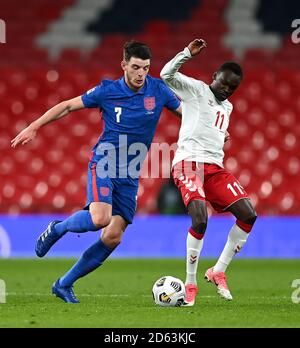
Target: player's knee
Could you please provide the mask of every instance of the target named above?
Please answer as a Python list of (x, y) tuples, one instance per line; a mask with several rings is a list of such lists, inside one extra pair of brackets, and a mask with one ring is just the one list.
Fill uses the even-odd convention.
[(207, 227), (207, 218), (201, 214), (195, 214), (192, 218), (192, 227), (195, 232), (201, 234), (205, 233), (205, 231)]
[(122, 235), (123, 234), (117, 233), (107, 233), (102, 236), (102, 240), (104, 244), (111, 248), (114, 248), (121, 243)]
[(95, 213), (92, 215), (92, 219), (95, 226), (98, 229), (105, 227), (105, 226), (109, 225), (109, 224), (111, 220), (111, 215), (109, 214), (103, 214)]
[(196, 224), (192, 224), (192, 227), (195, 232), (200, 234), (204, 234), (206, 230), (207, 226), (207, 223), (203, 222), (200, 222)]
[(257, 214), (255, 210), (253, 210), (250, 215), (247, 219), (246, 223), (251, 224), (249, 225), (254, 225), (255, 222), (257, 218)]
[(247, 224), (251, 225), (255, 225), (254, 224), (257, 218), (257, 214), (255, 210), (253, 209), (251, 209), (251, 210), (246, 213), (248, 214), (245, 214), (245, 217), (243, 217), (242, 221)]
[(115, 248), (117, 246), (121, 243), (121, 236), (117, 236), (111, 239), (109, 244), (111, 248)]

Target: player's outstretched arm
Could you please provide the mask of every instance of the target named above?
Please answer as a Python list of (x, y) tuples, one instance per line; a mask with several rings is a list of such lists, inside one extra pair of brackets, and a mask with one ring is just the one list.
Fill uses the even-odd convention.
[(24, 145), (34, 139), (39, 128), (51, 122), (59, 119), (65, 116), (71, 112), (81, 109), (85, 107), (82, 101), (81, 96), (79, 96), (72, 99), (64, 101), (56, 105), (49, 110), (43, 115), (41, 117), (34, 121), (27, 127), (20, 132), (11, 142), (11, 146), (14, 148), (20, 144)]

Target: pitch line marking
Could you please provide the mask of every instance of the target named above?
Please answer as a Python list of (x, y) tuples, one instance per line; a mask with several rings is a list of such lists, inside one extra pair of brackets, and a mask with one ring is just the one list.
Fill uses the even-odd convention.
[[(128, 297), (135, 296), (137, 295), (121, 294), (89, 294), (77, 292), (75, 293), (79, 296), (86, 297)], [(50, 292), (48, 293), (34, 293), (26, 292), (22, 293), (12, 292), (8, 292), (7, 295), (8, 296), (53, 296)], [(290, 297), (288, 296), (273, 296), (275, 297), (267, 296), (252, 296), (246, 299), (268, 299), (275, 300), (290, 299)], [(199, 296), (199, 298), (218, 298), (217, 294), (215, 295), (209, 295)], [(152, 299), (152, 295), (141, 295), (141, 297), (149, 298), (151, 297)]]

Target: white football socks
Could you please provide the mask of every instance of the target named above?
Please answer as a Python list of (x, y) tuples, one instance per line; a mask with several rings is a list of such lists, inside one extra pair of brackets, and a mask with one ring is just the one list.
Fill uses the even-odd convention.
[(229, 233), (227, 241), (223, 250), (216, 264), (213, 268), (214, 272), (225, 272), (228, 266), (237, 252), (239, 252), (246, 242), (248, 237), (249, 233), (247, 233), (235, 224), (234, 224)]
[(198, 265), (199, 258), (203, 245), (203, 237), (202, 239), (198, 239), (196, 238), (189, 232), (187, 236), (186, 244), (187, 248), (186, 261), (186, 280), (185, 284), (187, 284), (191, 283), (196, 285), (197, 283), (196, 277)]

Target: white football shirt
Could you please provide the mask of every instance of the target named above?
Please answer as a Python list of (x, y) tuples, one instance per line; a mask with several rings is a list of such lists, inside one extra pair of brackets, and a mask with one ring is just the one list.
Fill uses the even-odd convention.
[(184, 160), (208, 163), (213, 163), (223, 167), (223, 162), (224, 154), (223, 149), (226, 131), (229, 125), (229, 120), (233, 107), (229, 100), (221, 101), (217, 100), (207, 84), (202, 81), (188, 77), (178, 71), (182, 64), (192, 57), (187, 46), (183, 51), (179, 53), (169, 62), (164, 67), (161, 72), (161, 77), (166, 83), (182, 101), (182, 120), (178, 142), (178, 147), (173, 160), (172, 166), (181, 161)]

